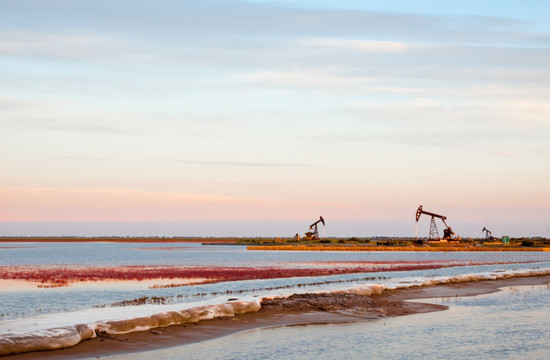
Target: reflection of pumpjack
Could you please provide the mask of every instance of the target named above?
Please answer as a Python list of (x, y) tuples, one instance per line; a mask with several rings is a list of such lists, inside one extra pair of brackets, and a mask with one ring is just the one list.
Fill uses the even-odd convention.
[(314, 223), (309, 227), (309, 231), (305, 233), (305, 240), (318, 240), (319, 238), (318, 227), (318, 223), (321, 222), (325, 227), (325, 222), (322, 216), (320, 216), (320, 219)]
[(446, 224), (445, 219), (446, 221), (446, 216), (424, 211), (422, 208), (422, 205), (420, 205), (416, 213), (416, 223), (422, 214), (426, 215), (431, 216), (430, 232), (428, 240), (432, 239), (439, 239), (439, 235), (435, 221), (435, 218), (440, 218), (446, 227), (443, 232), (443, 239), (451, 239), (453, 234), (455, 234), (450, 227)]

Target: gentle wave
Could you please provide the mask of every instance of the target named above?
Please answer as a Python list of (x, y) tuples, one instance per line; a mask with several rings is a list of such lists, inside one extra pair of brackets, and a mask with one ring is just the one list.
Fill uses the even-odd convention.
[[(282, 295), (278, 294), (250, 300), (234, 301), (217, 304), (211, 304), (179, 310), (165, 311), (139, 317), (131, 317), (124, 319), (94, 321), (88, 324), (80, 324), (43, 329), (11, 330), (0, 334), (0, 355), (8, 355), (36, 351), (60, 349), (73, 346), (85, 340), (104, 334), (122, 334), (156, 328), (214, 319), (221, 317), (231, 317), (242, 314), (260, 311), (262, 298), (269, 299), (289, 296), (293, 294)], [(452, 283), (462, 283), (486, 280), (495, 280), (518, 277), (529, 277), (550, 275), (550, 269), (542, 269), (538, 270), (520, 270), (495, 273), (471, 274), (422, 280), (418, 282), (388, 286), (380, 284), (367, 284), (352, 288), (324, 291), (318, 293), (350, 293), (368, 296), (382, 294), (385, 290), (405, 288), (433, 286)]]

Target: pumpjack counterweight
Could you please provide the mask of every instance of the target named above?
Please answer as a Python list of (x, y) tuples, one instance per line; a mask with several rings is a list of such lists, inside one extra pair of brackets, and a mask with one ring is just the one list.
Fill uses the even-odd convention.
[(435, 218), (439, 218), (445, 226), (443, 233), (443, 239), (451, 239), (454, 234), (455, 234), (452, 230), (450, 226), (448, 226), (445, 220), (447, 219), (446, 216), (426, 211), (423, 210), (423, 206), (421, 204), (416, 211), (416, 222), (418, 222), (422, 214), (427, 215), (431, 217), (430, 226), (430, 231), (429, 235), (428, 240), (439, 239), (439, 235), (436, 223)]
[(485, 239), (490, 240), (494, 239), (493, 238), (491, 230), (490, 232), (485, 226), (482, 230), (482, 232), (485, 232)]
[(308, 240), (317, 240), (321, 237), (319, 237), (318, 228), (318, 224), (321, 223), (325, 226), (325, 221), (321, 215), (319, 219), (319, 220), (310, 225), (309, 230), (309, 231), (305, 233), (305, 239)]

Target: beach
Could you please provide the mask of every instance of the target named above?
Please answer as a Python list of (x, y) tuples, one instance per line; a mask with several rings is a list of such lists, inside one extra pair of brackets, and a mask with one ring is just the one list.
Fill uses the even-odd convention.
[(446, 310), (446, 306), (437, 304), (406, 301), (434, 298), (449, 298), (465, 296), (473, 296), (497, 292), (500, 288), (550, 284), (550, 276), (531, 276), (496, 280), (476, 281), (392, 290), (369, 296), (355, 295), (347, 293), (333, 294), (305, 294), (283, 298), (275, 298), (265, 302), (259, 311), (245, 314), (173, 326), (163, 327), (117, 335), (107, 334), (84, 341), (73, 347), (59, 350), (35, 352), (8, 356), (5, 359), (69, 359), (103, 357), (167, 348), (175, 346), (200, 342), (254, 329), (303, 324), (349, 323)]

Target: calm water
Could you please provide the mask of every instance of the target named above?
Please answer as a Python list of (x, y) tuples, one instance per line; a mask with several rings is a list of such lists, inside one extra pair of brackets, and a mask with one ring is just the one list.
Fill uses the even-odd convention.
[[(255, 266), (273, 266), (290, 267), (311, 266), (314, 262), (333, 261), (454, 261), (458, 263), (479, 262), (518, 262), (513, 264), (463, 266), (421, 271), (368, 273), (318, 277), (239, 281), (172, 288), (152, 289), (141, 284), (133, 287), (113, 286), (99, 286), (84, 288), (76, 286), (57, 288), (35, 288), (19, 290), (0, 288), (0, 320), (27, 318), (39, 315), (57, 313), (61, 314), (143, 297), (168, 297), (173, 301), (192, 304), (197, 301), (213, 299), (217, 296), (212, 294), (227, 291), (239, 291), (245, 295), (263, 295), (274, 293), (267, 288), (290, 287), (276, 293), (285, 293), (328, 290), (338, 287), (348, 288), (365, 282), (378, 283), (391, 287), (420, 283), (426, 279), (471, 274), (483, 274), (532, 269), (550, 269), (550, 252), (453, 252), (445, 253), (423, 252), (304, 252), (248, 251), (242, 246), (188, 244), (184, 243), (176, 244), (106, 243), (0, 243), (0, 265), (48, 265), (69, 264), (90, 266), (145, 265)], [(333, 283), (313, 286), (307, 284), (332, 280)], [(342, 285), (335, 281), (346, 281)]]
[(506, 359), (548, 359), (550, 355), (550, 309), (548, 305), (550, 298), (550, 287), (546, 286), (508, 288), (501, 292), (482, 296), (432, 300), (431, 302), (448, 304), (451, 308), (446, 311), (349, 324), (314, 325), (272, 328), (250, 331), (204, 342), (166, 349), (123, 356), (114, 356), (109, 358), (120, 360), (133, 359), (304, 359)]
[(322, 252), (300, 251), (247, 251), (246, 246), (226, 245), (204, 245), (196, 243), (172, 243), (166, 244), (144, 243), (111, 243), (107, 242), (85, 243), (0, 243), (0, 265), (38, 265), (71, 264), (100, 266), (135, 265), (189, 265), (212, 266), (250, 266), (293, 265), (314, 261), (372, 261), (431, 260), (482, 261), (550, 261), (550, 254), (543, 252), (449, 252), (445, 253), (423, 252)]

